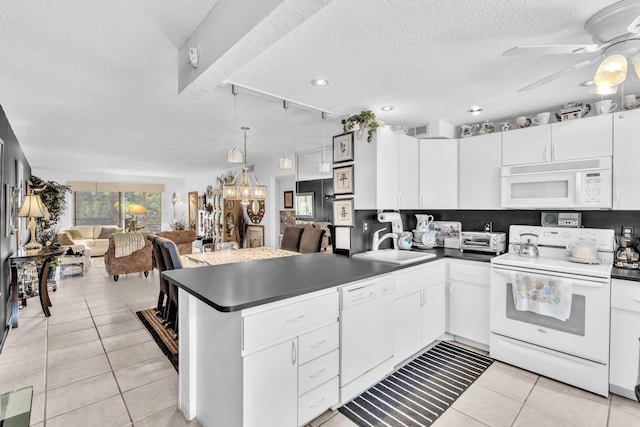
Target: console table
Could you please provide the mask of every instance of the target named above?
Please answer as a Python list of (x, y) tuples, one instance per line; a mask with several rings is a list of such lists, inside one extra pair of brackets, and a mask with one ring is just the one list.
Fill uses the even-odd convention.
[(66, 248), (61, 248), (55, 249), (45, 248), (40, 251), (34, 252), (21, 249), (15, 254), (10, 256), (11, 274), (11, 289), (12, 311), (12, 328), (18, 328), (18, 286), (18, 267), (24, 263), (42, 261), (42, 265), (39, 267), (38, 276), (38, 280), (39, 296), (43, 312), (47, 318), (51, 315), (49, 308), (52, 304), (49, 298), (47, 287), (47, 282), (50, 264), (54, 258), (63, 254), (66, 252)]

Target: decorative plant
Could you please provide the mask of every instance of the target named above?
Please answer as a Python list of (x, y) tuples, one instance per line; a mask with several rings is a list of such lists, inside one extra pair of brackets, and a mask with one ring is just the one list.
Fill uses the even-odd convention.
[(373, 135), (376, 131), (379, 126), (379, 124), (376, 120), (375, 114), (371, 110), (366, 110), (342, 120), (343, 129), (344, 133), (352, 131), (357, 123), (358, 127), (357, 135), (359, 139), (362, 135), (363, 131), (365, 127), (369, 127), (367, 141), (371, 143)]
[(187, 227), (187, 223), (185, 219), (175, 219), (170, 222), (170, 226), (172, 230), (185, 230)]
[(38, 193), (42, 201), (48, 211), (49, 215), (49, 219), (37, 218), (37, 229), (36, 234), (41, 236), (39, 240), (48, 245), (57, 245), (57, 231), (54, 227), (58, 222), (67, 206), (66, 194), (71, 192), (71, 188), (67, 186), (54, 181), (46, 181), (36, 176), (32, 175), (30, 180), (32, 188), (44, 188)]

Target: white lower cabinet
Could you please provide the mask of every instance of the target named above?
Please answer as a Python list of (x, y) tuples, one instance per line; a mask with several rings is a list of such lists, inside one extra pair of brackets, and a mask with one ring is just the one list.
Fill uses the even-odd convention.
[(490, 284), (490, 267), (489, 263), (458, 260), (449, 260), (449, 312), (448, 333), (489, 346), (489, 322)]
[(638, 381), (640, 358), (640, 282), (612, 279), (611, 306), (610, 364), (610, 391), (631, 399), (635, 399), (634, 389)]
[(394, 357), (397, 365), (431, 343), (445, 332), (445, 264), (442, 260), (406, 269), (395, 274), (396, 282), (396, 289), (393, 310), (394, 348)]
[(339, 349), (338, 300), (337, 291), (329, 294), (291, 304), (285, 304), (269, 310), (249, 311), (244, 317), (244, 347), (247, 354), (243, 358), (243, 426), (292, 426), (305, 424), (338, 402)]

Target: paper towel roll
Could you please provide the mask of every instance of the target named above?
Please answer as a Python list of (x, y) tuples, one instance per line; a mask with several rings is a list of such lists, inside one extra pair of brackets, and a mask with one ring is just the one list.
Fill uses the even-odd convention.
[(395, 212), (381, 212), (379, 213), (378, 214), (378, 221), (381, 222), (386, 222), (401, 221), (401, 217), (399, 213)]

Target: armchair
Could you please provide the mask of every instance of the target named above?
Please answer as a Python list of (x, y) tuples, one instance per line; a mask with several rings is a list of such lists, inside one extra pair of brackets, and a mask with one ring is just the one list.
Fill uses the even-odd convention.
[(118, 281), (120, 274), (143, 272), (146, 278), (149, 274), (152, 269), (152, 245), (151, 241), (145, 238), (143, 248), (135, 251), (126, 256), (115, 258), (116, 251), (114, 237), (113, 235), (109, 237), (108, 249), (104, 256), (105, 266), (107, 274), (113, 277), (113, 281)]

